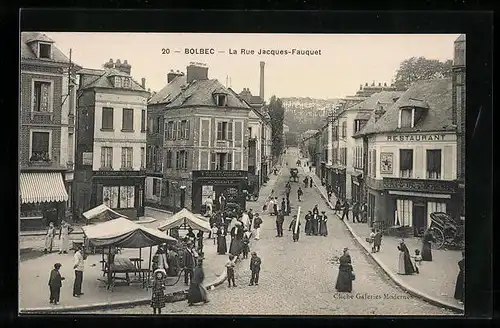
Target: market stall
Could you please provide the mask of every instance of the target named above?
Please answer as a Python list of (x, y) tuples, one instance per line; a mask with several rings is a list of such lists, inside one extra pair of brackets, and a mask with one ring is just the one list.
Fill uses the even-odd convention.
[(161, 231), (169, 231), (174, 228), (186, 229), (191, 228), (195, 230), (206, 232), (210, 232), (210, 224), (205, 220), (200, 218), (185, 208), (183, 209), (164, 221), (158, 228)]
[[(103, 277), (107, 275), (107, 279), (102, 280), (108, 289), (113, 289), (117, 280), (122, 280), (129, 284), (133, 282), (137, 282), (142, 283), (143, 287), (147, 289), (151, 274), (151, 261), (152, 247), (164, 244), (172, 244), (177, 241), (173, 238), (166, 235), (155, 229), (148, 228), (124, 218), (116, 218), (116, 219), (101, 223), (86, 226), (82, 228), (85, 238), (91, 247), (96, 247), (102, 249), (102, 265)], [(120, 248), (124, 248), (139, 249), (139, 256), (135, 258), (128, 258), (120, 257), (115, 250)], [(142, 248), (149, 248), (149, 257), (148, 268), (142, 268)], [(133, 281), (131, 278), (131, 273), (140, 279)], [(122, 277), (116, 275), (125, 275)]]

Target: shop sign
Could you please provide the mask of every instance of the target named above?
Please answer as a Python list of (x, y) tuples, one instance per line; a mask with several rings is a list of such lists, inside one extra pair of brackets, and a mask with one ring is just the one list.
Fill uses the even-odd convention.
[(242, 182), (240, 181), (242, 180), (226, 179), (215, 179), (205, 180), (204, 178), (203, 182), (204, 184), (211, 185), (236, 185)]
[(418, 179), (391, 178), (384, 177), (383, 180), (383, 186), (385, 190), (410, 191), (428, 192), (455, 193), (456, 191), (456, 186), (455, 182), (451, 181), (438, 181)]
[(431, 141), (445, 141), (446, 134), (409, 134), (407, 135), (397, 135), (387, 136), (387, 141), (400, 142), (415, 142), (426, 141), (424, 142)]
[(201, 171), (193, 171), (193, 177), (200, 178), (247, 178), (248, 174), (248, 172), (247, 171), (235, 170), (203, 170)]

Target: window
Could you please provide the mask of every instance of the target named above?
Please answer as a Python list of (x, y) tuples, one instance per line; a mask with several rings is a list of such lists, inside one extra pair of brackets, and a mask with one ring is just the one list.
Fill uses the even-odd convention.
[(140, 149), (141, 153), (141, 169), (145, 168), (145, 147), (141, 147)]
[(130, 78), (123, 78), (122, 83), (123, 81), (123, 88), (130, 88), (131, 83), (130, 82)]
[(119, 187), (117, 186), (103, 186), (103, 200), (107, 200), (108, 206), (111, 208), (119, 208)]
[(163, 159), (162, 148), (161, 148), (157, 146), (155, 147), (156, 157), (155, 155), (154, 171), (156, 172), (162, 172), (163, 170)]
[(397, 199), (396, 202), (396, 207), (397, 209), (395, 215), (395, 225), (398, 226), (412, 226), (412, 210), (413, 204), (411, 200), (401, 199)]
[(446, 207), (446, 203), (428, 202), (427, 205), (427, 227), (430, 227), (431, 221), (431, 219), (430, 214), (436, 212), (442, 212), (446, 213), (447, 211)]
[(153, 179), (153, 195), (157, 197), (161, 197), (161, 179)]
[(43, 43), (39, 43), (39, 58), (50, 59), (51, 59), (51, 44)]
[(122, 126), (122, 131), (133, 131), (133, 117), (134, 111), (133, 109), (125, 108), (123, 109)]
[(51, 158), (51, 132), (32, 132), (31, 137), (31, 146), (30, 161), (37, 161), (35, 162), (42, 161), (49, 162)]
[(146, 110), (142, 110), (141, 113), (141, 132), (145, 132), (146, 130)]
[(52, 94), (52, 83), (43, 81), (33, 81), (33, 111), (38, 112), (51, 112), (52, 110), (51, 102)]
[(111, 147), (101, 147), (101, 168), (108, 168), (108, 169), (112, 168), (112, 158), (113, 148)]
[(345, 121), (343, 122), (342, 123), (342, 138), (346, 138), (347, 136), (347, 122)]
[(367, 120), (358, 119), (354, 121), (354, 133), (357, 133), (362, 130), (365, 125), (367, 121)]
[(426, 151), (427, 159), (427, 178), (430, 179), (441, 179), (441, 151), (442, 150), (439, 149), (435, 150), (428, 150)]
[(232, 141), (233, 137), (232, 124), (229, 122), (218, 122), (217, 125), (217, 140), (223, 140)]
[(376, 177), (376, 167), (377, 159), (376, 154), (377, 156), (377, 151), (374, 149), (372, 152), (372, 161), (371, 163), (372, 167), (371, 172), (372, 170), (372, 176), (375, 177)]
[(174, 122), (172, 121), (168, 121), (170, 122), (166, 123), (165, 139), (168, 140), (172, 140), (173, 138), (173, 132)]
[(180, 123), (180, 139), (190, 140), (189, 139), (190, 129), (188, 120), (182, 120)]
[(413, 126), (413, 109), (411, 108), (404, 108), (400, 110), (400, 122), (399, 127), (402, 128), (412, 128)]
[(118, 208), (123, 208), (121, 209), (128, 208), (134, 208), (135, 204), (135, 187), (133, 186), (120, 186), (119, 189), (120, 189), (119, 206)]
[(367, 171), (369, 172), (367, 172), (369, 176), (371, 176), (371, 172), (372, 164), (371, 166), (372, 156), (372, 151), (370, 150), (368, 151), (367, 166)]
[(170, 150), (168, 150), (166, 154), (166, 168), (172, 168), (172, 151)]
[(153, 133), (154, 129), (154, 119), (151, 117), (149, 117), (148, 120), (148, 126), (147, 128), (149, 133)]
[(117, 88), (121, 88), (122, 86), (122, 82), (121, 77), (116, 76), (114, 79), (114, 86)]
[(214, 170), (232, 170), (232, 154), (228, 153), (212, 153), (211, 156), (211, 169)]
[(133, 148), (131, 147), (122, 147), (121, 163), (121, 167), (124, 168), (132, 168)]
[(178, 151), (176, 155), (176, 167), (179, 169), (187, 169), (187, 151), (183, 150), (182, 151)]
[(172, 136), (171, 140), (176, 140), (178, 135), (178, 126), (177, 121), (173, 121), (172, 124)]
[(153, 152), (153, 147), (149, 146), (147, 147), (146, 162), (146, 166), (149, 170), (152, 166)]
[(155, 126), (156, 130), (153, 132), (157, 133), (161, 133), (162, 131), (161, 132), (162, 122), (162, 118), (163, 117), (159, 116), (156, 118), (156, 122)]
[(400, 149), (400, 177), (403, 178), (411, 178), (412, 176), (413, 162), (413, 150), (411, 149)]
[(102, 129), (105, 130), (112, 130), (113, 128), (113, 108), (107, 107), (103, 107), (102, 112)]
[(226, 106), (227, 104), (227, 96), (224, 94), (216, 94), (215, 97), (217, 106)]

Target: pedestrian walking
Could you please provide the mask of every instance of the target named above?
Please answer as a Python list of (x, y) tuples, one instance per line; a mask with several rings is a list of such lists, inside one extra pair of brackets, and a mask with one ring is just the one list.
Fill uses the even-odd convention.
[(375, 234), (373, 240), (373, 251), (375, 252), (379, 252), (380, 250), (382, 238), (382, 233), (381, 231), (377, 229), (375, 232)]
[(255, 213), (255, 216), (253, 224), (254, 224), (254, 234), (255, 234), (254, 238), (255, 240), (259, 240), (260, 238), (260, 231), (261, 225), (263, 222), (258, 213)]
[(203, 285), (204, 277), (205, 277), (203, 267), (203, 260), (201, 257), (198, 261), (193, 273), (193, 279), (192, 279), (188, 293), (188, 305), (191, 306), (197, 303), (208, 303), (209, 301), (207, 297), (207, 292)]
[(50, 222), (48, 227), (45, 239), (45, 242), (44, 253), (47, 254), (47, 252), (51, 253), (53, 248), (53, 244), (55, 235), (55, 230), (54, 223), (52, 222)]
[(312, 227), (311, 229), (312, 221), (311, 223), (312, 217), (312, 213), (310, 210), (305, 216), (305, 232), (307, 236), (310, 236), (312, 232)]
[(282, 198), (281, 205), (281, 211), (282, 209), (285, 215), (287, 211), (286, 202), (285, 198)]
[(288, 215), (286, 216), (290, 215), (291, 211), (290, 199), (288, 197), (286, 200), (286, 211), (285, 215)]
[(235, 271), (234, 273), (235, 265), (235, 258), (233, 255), (229, 255), (229, 258), (225, 265), (226, 267), (227, 274), (228, 286), (230, 288), (232, 282), (233, 287), (237, 287), (235, 283)]
[[(292, 228), (292, 238), (293, 242), (298, 242), (300, 235), (300, 224), (301, 226), (300, 220), (297, 224), (297, 215), (294, 215), (294, 217), (290, 225)], [(298, 224), (298, 228), (299, 229), (295, 230), (295, 225)]]
[(258, 285), (259, 279), (259, 275), (262, 261), (261, 261), (260, 257), (258, 257), (256, 252), (252, 252), (251, 255), (250, 265), (251, 275), (251, 279), (249, 285), (250, 286), (255, 285), (253, 284)]
[(302, 198), (303, 193), (302, 189), (299, 187), (297, 191), (298, 201), (300, 202), (301, 200), (301, 196)]
[(360, 206), (359, 202), (355, 202), (353, 205), (352, 209), (353, 219), (353, 223), (360, 223), (361, 221), (359, 217), (360, 213)]
[(398, 247), (399, 252), (398, 265), (398, 272), (396, 273), (403, 275), (410, 275), (416, 272), (411, 259), (408, 249), (404, 241), (405, 240), (401, 240), (400, 244)]
[[(321, 180), (321, 185), (324, 186), (326, 185), (326, 179), (323, 177)], [(312, 186), (312, 177), (311, 179), (311, 188)]]
[(363, 223), (367, 223), (367, 205), (366, 203), (362, 203), (361, 210), (361, 219)]
[(277, 233), (276, 237), (283, 237), (283, 231), (284, 215), (283, 211), (280, 211), (280, 212), (276, 218), (276, 225)]
[(341, 220), (344, 220), (345, 217), (348, 221), (349, 219), (349, 204), (346, 199), (345, 201), (344, 199), (343, 206), (342, 204), (343, 211), (342, 215)]
[(466, 252), (462, 251), (462, 258), (458, 263), (459, 268), (459, 272), (457, 276), (455, 288), (454, 297), (457, 301), (458, 300), (459, 304), (463, 304), (464, 300), (465, 282), (465, 277), (464, 273), (465, 269), (465, 253)]
[(60, 272), (61, 264), (59, 263), (55, 263), (54, 265), (54, 269), (51, 270), (48, 284), (50, 293), (49, 299), (49, 303), (56, 305), (59, 303), (60, 297), (60, 290), (62, 286), (62, 281), (66, 279), (65, 278), (61, 276)]
[(307, 189), (309, 182), (309, 181), (308, 177), (305, 177), (303, 181), (305, 189), (306, 187)]
[(352, 281), (355, 280), (354, 270), (353, 270), (351, 258), (349, 253), (348, 248), (344, 248), (343, 254), (339, 259), (339, 270), (336, 285), (335, 287), (338, 292), (352, 292)]
[(198, 252), (202, 252), (203, 250), (203, 238), (204, 232), (201, 230), (199, 230), (197, 234), (198, 251)]
[(273, 203), (273, 212), (276, 217), (278, 215), (279, 207), (278, 199), (276, 196)]
[(73, 228), (64, 220), (62, 220), (60, 229), (59, 234), (60, 245), (59, 254), (63, 254), (61, 253), (67, 254), (67, 253), (69, 249), (69, 235), (73, 230)]
[(326, 215), (325, 211), (321, 211), (322, 215), (320, 216), (319, 227), (319, 232), (320, 236), (327, 237), (328, 235), (328, 230), (327, 225), (328, 219)]
[(166, 278), (166, 274), (165, 270), (160, 268), (154, 271), (154, 280), (152, 288), (151, 305), (153, 309), (153, 314), (161, 314), (161, 309), (166, 306), (166, 298), (165, 294), (166, 284), (165, 282)]
[(341, 209), (342, 205), (339, 199), (337, 199), (337, 200), (334, 207), (335, 211), (335, 214), (339, 214), (338, 213)]
[(189, 285), (189, 283), (193, 278), (193, 273), (195, 266), (196, 262), (195, 255), (193, 248), (193, 243), (189, 240), (187, 246), (183, 253), (184, 273), (184, 281), (185, 285)]
[(75, 276), (73, 288), (73, 296), (75, 297), (79, 297), (83, 295), (82, 290), (83, 277), (84, 267), (84, 258), (82, 246), (78, 246), (76, 251), (74, 255), (74, 264), (73, 268), (75, 273)]
[(435, 242), (435, 239), (430, 230), (431, 229), (426, 229), (426, 230), (423, 235), (422, 240), (423, 243), (421, 252), (423, 261), (432, 261), (432, 255), (431, 242)]

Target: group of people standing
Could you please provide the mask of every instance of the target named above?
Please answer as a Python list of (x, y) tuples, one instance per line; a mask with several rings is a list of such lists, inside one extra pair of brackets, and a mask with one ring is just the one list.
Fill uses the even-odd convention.
[[(62, 219), (59, 229), (59, 254), (67, 254), (69, 250), (69, 240), (70, 242), (69, 236), (73, 229), (69, 223)], [(44, 254), (52, 253), (54, 246), (54, 241), (57, 233), (57, 229), (52, 221), (51, 223), (50, 221), (45, 238), (44, 247)]]
[(321, 236), (326, 237), (328, 234), (328, 230), (327, 226), (328, 218), (326, 215), (325, 211), (321, 211), (321, 215), (317, 205), (316, 204), (312, 211), (308, 211), (308, 212), (305, 216), (305, 231), (306, 235), (310, 236), (312, 235), (317, 236)]

